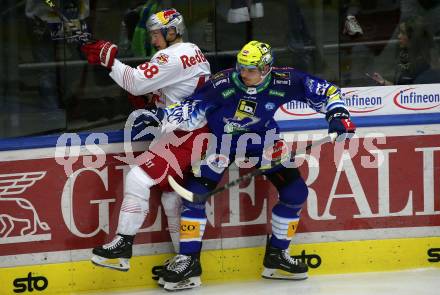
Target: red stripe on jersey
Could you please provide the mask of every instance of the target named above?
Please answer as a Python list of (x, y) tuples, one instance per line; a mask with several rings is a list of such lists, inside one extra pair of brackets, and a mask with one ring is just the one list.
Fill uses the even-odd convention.
[(196, 89), (198, 89), (202, 87), (206, 80), (206, 77), (205, 76), (201, 76), (200, 78), (199, 76), (198, 82), (196, 86)]

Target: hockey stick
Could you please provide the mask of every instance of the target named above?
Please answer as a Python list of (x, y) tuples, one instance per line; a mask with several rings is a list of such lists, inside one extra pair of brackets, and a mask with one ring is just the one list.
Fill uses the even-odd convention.
[[(72, 21), (65, 16), (55, 4), (52, 0), (43, 0), (45, 4), (49, 6), (55, 14), (59, 17), (62, 22), (68, 24), (72, 24)], [(91, 33), (86, 33), (79, 30), (80, 34), (77, 34), (72, 37), (68, 37), (65, 39), (71, 39), (78, 42), (83, 43), (87, 43), (95, 41), (89, 37), (91, 37)]]
[[(191, 202), (195, 202), (197, 203), (206, 201), (209, 197), (237, 185), (243, 181), (247, 180), (259, 175), (263, 174), (265, 170), (256, 169), (245, 174), (238, 178), (224, 185), (204, 194), (196, 194), (186, 189), (175, 181), (171, 175), (168, 176), (168, 181), (171, 187), (183, 198)], [(308, 144), (304, 149), (297, 151), (290, 156), (294, 157), (296, 155), (304, 154), (312, 148), (316, 147), (328, 142), (334, 142), (337, 137), (337, 133), (332, 133), (327, 136), (315, 142)], [(270, 169), (277, 167), (285, 163), (281, 163), (276, 165), (268, 169)]]

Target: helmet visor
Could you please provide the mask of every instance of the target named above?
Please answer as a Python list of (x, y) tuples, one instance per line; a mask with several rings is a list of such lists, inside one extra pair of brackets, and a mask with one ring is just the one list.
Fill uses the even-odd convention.
[(253, 65), (245, 65), (238, 62), (236, 64), (236, 69), (239, 73), (242, 70), (255, 71), (260, 69), (257, 66)]

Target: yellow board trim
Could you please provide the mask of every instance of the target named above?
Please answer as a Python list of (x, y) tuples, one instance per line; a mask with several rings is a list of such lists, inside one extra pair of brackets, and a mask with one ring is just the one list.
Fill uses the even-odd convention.
[[(317, 254), (322, 261), (318, 268), (310, 268), (309, 274), (314, 275), (385, 271), (393, 271), (416, 268), (433, 267), (440, 267), (440, 262), (429, 262), (427, 252), (431, 248), (440, 248), (440, 237), (355, 241), (297, 245), (292, 247), (291, 251), (292, 255), (305, 255), (312, 258), (312, 264), (316, 265), (318, 261)], [(13, 281), (17, 278), (26, 277), (30, 271), (33, 276), (45, 276), (48, 280), (48, 287), (42, 291), (33, 291), (38, 294), (67, 294), (73, 292), (89, 291), (110, 289), (115, 290), (120, 289), (157, 288), (156, 282), (151, 278), (151, 266), (159, 265), (172, 255), (168, 254), (160, 255), (135, 257), (130, 260), (131, 269), (126, 273), (94, 266), (91, 262), (87, 261), (53, 264), (0, 268), (0, 294), (18, 294), (13, 292)], [(202, 254), (203, 282), (237, 281), (254, 280), (260, 278), (264, 253), (264, 247), (223, 250), (204, 251)]]

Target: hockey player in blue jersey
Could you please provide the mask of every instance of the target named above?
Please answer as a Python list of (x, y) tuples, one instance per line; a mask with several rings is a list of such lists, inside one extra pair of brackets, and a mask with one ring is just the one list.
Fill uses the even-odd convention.
[[(339, 88), (328, 82), (291, 68), (272, 68), (273, 56), (269, 45), (258, 41), (251, 41), (238, 52), (236, 69), (230, 69), (217, 73), (198, 91), (181, 104), (165, 111), (165, 118), (161, 118), (163, 122), (176, 122), (189, 128), (194, 127), (199, 123), (207, 123), (210, 130), (216, 138), (200, 167), (199, 175), (193, 175), (186, 181), (185, 188), (193, 193), (202, 194), (214, 190), (228, 166), (240, 155), (256, 158), (256, 167), (261, 170), (268, 166), (263, 164), (282, 160), (273, 155), (267, 159), (264, 152), (270, 146), (275, 147), (273, 151), (282, 146), (282, 141), (273, 135), (279, 133), (274, 117), (276, 110), (285, 103), (295, 100), (307, 103), (313, 109), (324, 114), (329, 124), (329, 133), (348, 134), (355, 132), (355, 126), (341, 97)], [(280, 165), (274, 167), (270, 165), (265, 174), (278, 190), (279, 200), (272, 210), (272, 234), (268, 243), (263, 263), (264, 267), (262, 277), (272, 279), (307, 279), (308, 266), (302, 261), (291, 257), (288, 250), (290, 242), (296, 231), (300, 216), (301, 209), (308, 196), (308, 189), (297, 168)], [(164, 275), (165, 289), (170, 290), (192, 288), (201, 284), (200, 277), (201, 273), (200, 256), (203, 235), (207, 220), (204, 203), (192, 203), (184, 200), (181, 218), (180, 252), (166, 268)], [(254, 135), (251, 143), (242, 148), (242, 135)]]

